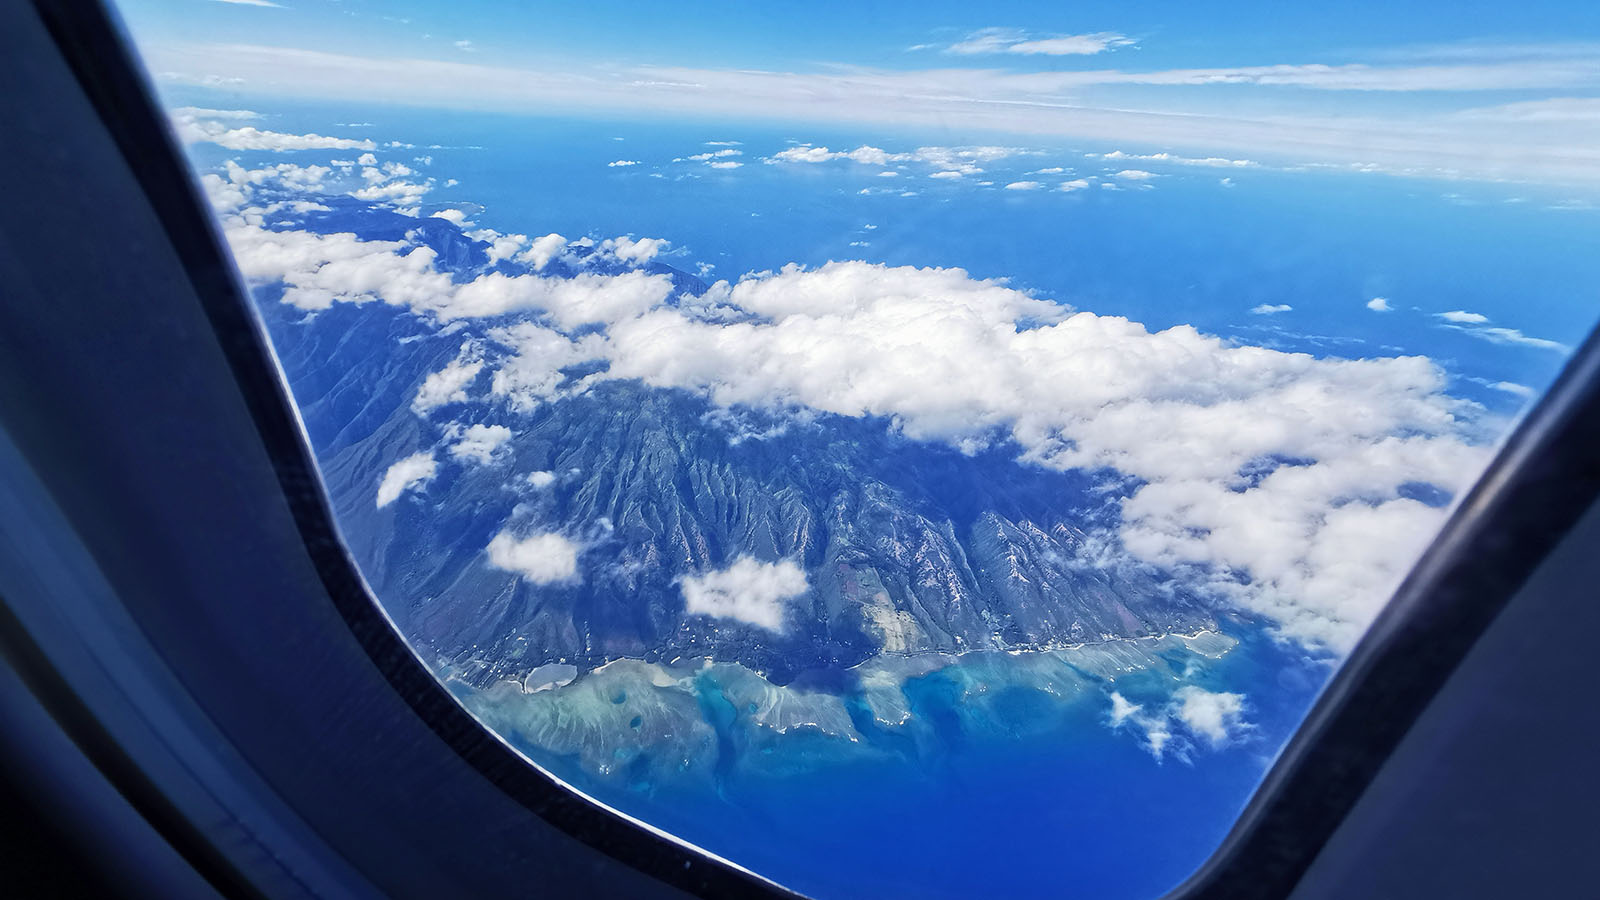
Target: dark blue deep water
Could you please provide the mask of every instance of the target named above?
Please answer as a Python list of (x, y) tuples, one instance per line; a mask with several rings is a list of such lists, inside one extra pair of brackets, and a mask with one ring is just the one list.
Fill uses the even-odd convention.
[[(686, 785), (668, 779), (600, 782), (534, 748), (523, 748), (587, 793), (796, 890), (821, 898), (884, 897), (933, 898), (1024, 896), (1141, 900), (1160, 896), (1194, 871), (1217, 848), (1310, 703), (1329, 668), (1246, 628), (1236, 649), (1190, 678), (1207, 689), (1245, 692), (1250, 729), (1240, 740), (1222, 748), (1197, 747), (1186, 760), (1169, 754), (1159, 761), (1146, 750), (1140, 734), (1108, 727), (1109, 693), (1090, 690), (1065, 701), (1026, 687), (993, 704), (1004, 713), (977, 731), (957, 706), (958, 689), (946, 669), (907, 683), (915, 717), (935, 728), (936, 739), (914, 748), (879, 730), (866, 736), (890, 751), (883, 759), (840, 761), (826, 741), (791, 740), (777, 745), (792, 761), (769, 760), (763, 775), (725, 769), (714, 786)], [(1148, 673), (1134, 673), (1114, 686), (1131, 697), (1172, 689)]]

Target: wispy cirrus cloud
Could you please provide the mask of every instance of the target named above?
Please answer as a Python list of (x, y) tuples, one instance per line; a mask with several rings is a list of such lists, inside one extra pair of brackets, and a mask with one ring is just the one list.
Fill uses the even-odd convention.
[[(943, 47), (943, 52), (958, 55), (977, 55), (1010, 54), (1028, 56), (1053, 56), (1092, 55), (1127, 46), (1136, 46), (1136, 40), (1115, 32), (1102, 32), (1067, 35), (1033, 35), (1019, 29), (1005, 28), (987, 28), (972, 33), (960, 41)], [(932, 49), (933, 45), (919, 45), (916, 49)]]
[(1566, 354), (1572, 350), (1569, 346), (1560, 342), (1528, 335), (1518, 329), (1495, 326), (1464, 329), (1468, 334), (1491, 343), (1506, 345), (1527, 347)]
[(171, 109), (169, 114), (172, 118), (182, 121), (187, 121), (202, 118), (225, 120), (258, 120), (262, 118), (261, 114), (255, 111), (240, 109), (213, 109), (188, 106)]
[[(613, 110), (750, 117), (781, 121), (869, 124), (882, 129), (936, 126), (966, 132), (1044, 135), (1169, 148), (1173, 163), (1222, 166), (1259, 160), (1345, 171), (1575, 184), (1600, 182), (1600, 144), (1571, 120), (1590, 114), (1590, 101), (1579, 94), (1600, 92), (1600, 57), (1558, 55), (1397, 63), (1297, 64), (1147, 70), (1016, 71), (988, 68), (890, 70), (835, 66), (804, 72), (590, 64), (547, 68), (517, 68), (456, 61), (363, 56), (278, 47), (208, 44), (152, 46), (147, 53), (162, 71), (208, 73), (203, 80), (266, 94), (520, 112)], [(1342, 92), (1339, 115), (1304, 111), (1327, 108), (1310, 103), (1267, 105), (1252, 113), (1190, 88), (1219, 85), (1261, 101), (1291, 90)], [(1561, 91), (1533, 106), (1458, 108), (1466, 91)], [(1369, 94), (1410, 92), (1427, 103), (1422, 112), (1362, 98)], [(1115, 88), (1141, 99), (1096, 103), (1082, 98), (1083, 88)], [(1507, 116), (1520, 117), (1526, 128), (1506, 128)]]
[(1531, 123), (1536, 122), (1578, 123), (1600, 125), (1600, 98), (1584, 97), (1561, 97), (1539, 100), (1518, 102), (1496, 106), (1471, 108), (1457, 114), (1460, 118), (1467, 119)]
[(1526, 334), (1518, 329), (1492, 325), (1489, 317), (1480, 313), (1459, 309), (1437, 313), (1433, 316), (1440, 320), (1441, 326), (1462, 332), (1478, 339), (1507, 346), (1519, 346), (1565, 353), (1570, 352), (1571, 348), (1563, 343)]

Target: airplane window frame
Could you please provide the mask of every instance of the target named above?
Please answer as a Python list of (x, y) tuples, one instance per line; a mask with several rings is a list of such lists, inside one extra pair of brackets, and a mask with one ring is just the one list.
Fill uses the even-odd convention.
[[(1165, 895), (1170, 900), (1279, 897), (1288, 895), (1407, 731), (1490, 623), (1574, 523), (1600, 496), (1600, 467), (1588, 450), (1600, 444), (1600, 338), (1592, 334), (1574, 354), (1556, 383), (1517, 426), (1348, 659), (1338, 669), (1237, 820), (1226, 840), (1191, 878)], [(34, 0), (34, 5), (161, 220), (208, 315), (276, 470), (304, 544), (336, 609), (388, 684), (427, 726), (491, 783), (541, 819), (642, 873), (701, 897), (791, 897), (799, 895), (586, 798), (537, 768), (472, 717), (421, 663), (389, 620), (345, 549), (304, 432), (260, 320), (114, 16), (97, 0)]]

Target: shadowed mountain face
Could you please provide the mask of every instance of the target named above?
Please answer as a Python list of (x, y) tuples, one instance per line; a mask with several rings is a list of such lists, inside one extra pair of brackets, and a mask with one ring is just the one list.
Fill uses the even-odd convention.
[[(565, 395), (524, 412), (491, 397), (418, 414), (411, 403), (424, 379), (456, 359), (465, 341), (481, 339), (486, 325), (442, 329), (394, 306), (340, 304), (308, 316), (267, 292), (259, 298), (353, 553), (389, 612), (426, 658), (476, 686), (526, 678), (536, 668), (559, 662), (584, 672), (621, 657), (657, 662), (706, 657), (743, 664), (780, 685), (799, 679), (821, 686), (879, 653), (1048, 648), (1217, 627), (1207, 607), (1151, 570), (1103, 560), (1094, 534), (1113, 524), (1117, 497), (1090, 475), (1049, 471), (1016, 462), (1014, 446), (965, 455), (946, 446), (906, 439), (884, 420), (718, 410), (696, 395), (627, 381), (601, 381), (580, 390), (581, 372), (568, 371)], [(740, 558), (795, 562), (806, 574), (806, 591), (785, 601), (781, 629), (686, 612), (683, 579), (727, 567)], [(440, 453), (437, 474), (425, 487), (380, 508), (373, 498), (387, 467), (403, 457), (441, 445), (441, 435), (477, 424), (509, 427), (511, 438), (482, 460)], [(580, 546), (576, 576), (539, 585), (493, 565), (485, 548), (507, 528), (559, 533)], [(439, 253), (438, 265), (466, 278), (489, 269), (483, 246), (441, 219), (426, 219), (423, 239)], [(319, 230), (351, 230), (354, 216), (364, 237), (393, 238), (417, 228), (415, 219), (352, 210), (324, 216)], [(694, 277), (653, 264), (689, 296), (706, 288)], [(489, 328), (517, 321), (516, 315), (491, 320)]]

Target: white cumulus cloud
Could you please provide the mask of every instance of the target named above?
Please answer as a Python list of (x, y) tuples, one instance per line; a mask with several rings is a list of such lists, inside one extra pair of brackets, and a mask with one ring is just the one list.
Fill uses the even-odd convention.
[(601, 252), (609, 253), (620, 260), (637, 265), (650, 261), (669, 246), (669, 241), (657, 238), (643, 238), (635, 239), (625, 236), (621, 236), (603, 241), (599, 248)]
[(1453, 310), (1436, 314), (1438, 318), (1454, 323), (1463, 324), (1483, 324), (1489, 321), (1488, 317), (1479, 313), (1462, 310)]
[(1214, 747), (1225, 744), (1244, 727), (1244, 696), (1238, 693), (1212, 692), (1193, 685), (1187, 685), (1176, 690), (1170, 710), (1173, 717), (1179, 720), (1193, 733), (1205, 739)]
[(578, 544), (557, 533), (539, 533), (519, 539), (507, 531), (501, 531), (488, 543), (487, 550), (490, 564), (496, 568), (516, 573), (533, 584), (542, 585), (575, 580), (577, 573), (577, 559), (580, 548)]
[(1255, 315), (1272, 315), (1290, 311), (1294, 308), (1290, 305), (1286, 304), (1260, 304), (1250, 309), (1249, 312)]
[(404, 458), (391, 465), (386, 471), (380, 482), (376, 497), (376, 504), (378, 508), (386, 507), (399, 498), (404, 492), (424, 486), (436, 474), (437, 464), (430, 452), (420, 452)]
[(1145, 749), (1158, 760), (1162, 758), (1173, 737), (1170, 718), (1165, 712), (1147, 713), (1143, 705), (1130, 701), (1119, 692), (1111, 692), (1112, 707), (1108, 716), (1108, 722), (1111, 729), (1130, 728), (1136, 729), (1145, 737)]
[(1374, 297), (1365, 304), (1367, 309), (1378, 312), (1389, 312), (1394, 309), (1386, 297)]
[(559, 255), (568, 245), (569, 241), (560, 234), (552, 233), (531, 241), (530, 246), (518, 258), (528, 263), (537, 271), (542, 270), (550, 260)]
[(428, 374), (413, 400), (412, 410), (421, 415), (443, 404), (465, 402), (469, 399), (466, 389), (483, 369), (484, 363), (471, 344), (464, 344), (459, 356), (440, 371)]
[(1107, 722), (1112, 729), (1131, 728), (1143, 734), (1145, 749), (1160, 761), (1169, 751), (1186, 760), (1198, 740), (1215, 749), (1226, 746), (1254, 727), (1245, 720), (1246, 703), (1243, 694), (1209, 691), (1194, 685), (1184, 685), (1176, 690), (1165, 704), (1151, 709), (1144, 704), (1132, 702), (1118, 692), (1112, 692)]
[(509, 428), (502, 425), (474, 424), (463, 429), (452, 429), (450, 435), (454, 442), (448, 448), (452, 457), (460, 461), (486, 465), (494, 461), (496, 454), (514, 436)]
[[(722, 406), (800, 407), (847, 416), (884, 416), (911, 437), (971, 448), (1009, 439), (1024, 461), (1059, 469), (1113, 469), (1144, 483), (1125, 500), (1119, 536), (1134, 557), (1165, 566), (1201, 566), (1217, 574), (1217, 591), (1276, 621), (1283, 634), (1320, 646), (1348, 649), (1442, 520), (1443, 513), (1401, 495), (1402, 485), (1423, 481), (1454, 492), (1472, 481), (1488, 452), (1467, 439), (1461, 404), (1443, 393), (1445, 374), (1423, 357), (1340, 361), (1231, 344), (1183, 326), (1156, 333), (1121, 318), (1081, 313), (955, 269), (913, 269), (849, 262), (808, 270), (796, 266), (715, 285), (701, 303), (751, 312), (761, 319), (735, 322), (700, 320), (680, 309), (657, 308), (611, 325), (603, 351), (612, 365), (602, 378), (640, 378), (650, 385), (694, 389)], [(1259, 478), (1240, 475), (1267, 462)]]
[(742, 556), (726, 569), (683, 578), (680, 585), (688, 614), (732, 619), (777, 632), (783, 629), (784, 603), (803, 594), (809, 589), (805, 573), (794, 561), (782, 560), (775, 563), (765, 563), (748, 556)]
[[(562, 327), (570, 328), (644, 311), (666, 299), (673, 289), (669, 276), (632, 272), (612, 276), (583, 273), (571, 279), (492, 272), (459, 284), (435, 266), (436, 253), (432, 248), (399, 241), (363, 241), (348, 232), (325, 235), (301, 231), (274, 231), (247, 224), (228, 228), (227, 235), (242, 273), (254, 281), (278, 281), (287, 286), (282, 300), (310, 311), (325, 309), (337, 302), (362, 303), (380, 300), (444, 320), (496, 316), (519, 311), (543, 311)], [(618, 238), (612, 247), (624, 261), (641, 262), (660, 250), (660, 244)], [(529, 255), (549, 252), (558, 235), (536, 240)]]
[[(254, 118), (239, 115), (240, 110), (217, 111), (197, 109), (190, 107), (173, 111), (171, 118), (179, 138), (184, 144), (211, 143), (234, 151), (292, 151), (326, 149), (376, 149), (376, 144), (368, 139), (337, 138), (313, 133), (297, 134), (261, 130), (253, 126), (231, 127), (219, 119)], [(218, 112), (224, 115), (206, 119), (202, 114), (213, 115)]]

